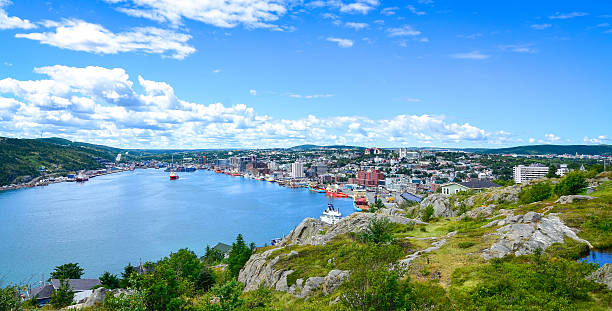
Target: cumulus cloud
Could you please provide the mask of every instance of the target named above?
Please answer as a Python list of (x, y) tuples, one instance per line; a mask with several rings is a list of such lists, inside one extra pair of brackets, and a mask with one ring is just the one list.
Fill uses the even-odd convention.
[(408, 25), (404, 25), (406, 26), (395, 28), (391, 28), (387, 29), (387, 32), (390, 37), (407, 36), (417, 36), (421, 34), (421, 32), (412, 28), (412, 27)]
[(146, 53), (168, 55), (176, 59), (182, 59), (195, 52), (195, 48), (186, 43), (191, 39), (190, 35), (153, 27), (145, 27), (135, 28), (129, 31), (120, 33), (114, 33), (100, 25), (74, 19), (67, 20), (59, 22), (46, 22), (45, 26), (55, 28), (53, 32), (44, 32), (21, 34), (17, 34), (16, 37), (39, 41), (44, 44), (66, 49), (101, 54), (116, 54), (122, 52), (140, 51)]
[(608, 142), (611, 140), (605, 135), (599, 135), (601, 136), (593, 137), (584, 136), (584, 141), (585, 143), (594, 144), (603, 144)]
[(552, 144), (553, 143), (559, 142), (561, 139), (560, 137), (554, 134), (550, 133), (544, 135), (544, 139), (543, 140), (539, 140), (540, 143)]
[(132, 16), (145, 18), (157, 21), (161, 23), (169, 23), (176, 26), (182, 24), (184, 19), (194, 20), (219, 27), (232, 28), (241, 25), (250, 28), (280, 28), (273, 23), (286, 13), (290, 0), (227, 0), (221, 1), (199, 0), (190, 1), (176, 0), (105, 0), (110, 3), (118, 5), (117, 10)]
[(369, 27), (369, 24), (365, 23), (350, 22), (346, 22), (348, 23), (345, 23), (346, 27), (352, 28), (356, 30), (360, 30)]
[(257, 91), (253, 89), (249, 90), (249, 92), (252, 96), (256, 96), (257, 95)]
[(426, 12), (417, 10), (413, 5), (408, 5), (407, 7), (410, 12), (414, 14), (419, 16), (426, 15)]
[(451, 56), (452, 58), (461, 59), (478, 60), (482, 60), (487, 59), (491, 56), (490, 55), (484, 54), (478, 51), (471, 51), (471, 52), (452, 54)]
[(22, 19), (18, 17), (14, 16), (8, 16), (8, 13), (3, 9), (12, 3), (8, 0), (0, 0), (0, 29), (29, 29), (36, 28), (35, 24), (26, 19)]
[[(329, 144), (334, 143), (348, 143), (362, 145), (380, 144), (393, 145), (426, 143), (458, 143), (462, 142), (493, 143), (504, 141), (510, 135), (502, 131), (490, 132), (468, 123), (447, 122), (443, 116), (427, 115), (398, 115), (385, 119), (373, 119), (362, 116), (341, 116), (320, 118), (312, 115), (298, 119), (278, 119), (257, 113), (253, 108), (240, 104), (229, 106), (218, 103), (207, 105), (182, 100), (175, 94), (172, 86), (164, 82), (148, 80), (139, 75), (134, 83), (123, 68), (85, 67), (81, 68), (56, 65), (36, 68), (35, 72), (45, 77), (37, 80), (19, 80), (8, 78), (0, 80), (0, 136), (37, 137), (42, 130), (49, 135), (125, 147), (138, 148), (268, 147), (288, 146), (305, 143)], [(298, 98), (315, 98), (315, 95), (293, 95)]]
[(339, 47), (345, 48), (349, 48), (353, 46), (354, 44), (353, 40), (342, 38), (329, 37), (325, 40), (336, 43)]
[(328, 98), (334, 96), (331, 94), (315, 94), (309, 95), (293, 94), (289, 94), (289, 97), (295, 98), (306, 99), (311, 99), (324, 98)]

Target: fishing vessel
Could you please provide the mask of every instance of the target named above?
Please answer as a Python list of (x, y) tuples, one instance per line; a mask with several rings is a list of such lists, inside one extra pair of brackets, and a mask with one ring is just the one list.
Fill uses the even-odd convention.
[(334, 207), (332, 203), (328, 203), (328, 207), (327, 208), (320, 217), (320, 220), (325, 223), (328, 224), (332, 225), (338, 223), (342, 218), (342, 216), (339, 210)]
[(171, 172), (169, 176), (170, 180), (175, 180), (179, 179), (179, 175), (175, 172)]
[(367, 198), (363, 197), (358, 197), (360, 198), (356, 198), (353, 203), (355, 212), (356, 211), (367, 211), (369, 208), (367, 200)]
[(76, 181), (79, 182), (83, 182), (88, 181), (89, 177), (85, 174), (81, 172), (81, 173), (78, 174), (75, 178)]

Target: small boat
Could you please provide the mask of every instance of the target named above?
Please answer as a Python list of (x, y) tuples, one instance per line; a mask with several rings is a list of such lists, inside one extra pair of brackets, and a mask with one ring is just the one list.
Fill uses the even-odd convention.
[(313, 192), (320, 193), (326, 193), (326, 190), (322, 188), (317, 187), (313, 187), (309, 186), (308, 189)]
[(342, 218), (342, 216), (339, 210), (334, 207), (332, 203), (328, 203), (328, 207), (327, 208), (320, 217), (320, 220), (325, 223), (328, 224), (332, 225), (338, 223)]
[(367, 211), (369, 208), (367, 201), (367, 199), (363, 197), (361, 197), (354, 200), (353, 205), (355, 211)]
[(75, 180), (78, 182), (84, 182), (89, 180), (89, 178), (86, 174), (82, 173), (80, 173), (76, 176)]
[(179, 175), (175, 172), (171, 172), (169, 176), (170, 180), (175, 180), (179, 179)]

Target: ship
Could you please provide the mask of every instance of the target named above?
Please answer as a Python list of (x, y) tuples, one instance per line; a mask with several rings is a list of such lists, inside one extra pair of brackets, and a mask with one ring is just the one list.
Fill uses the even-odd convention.
[(367, 198), (363, 197), (358, 197), (360, 198), (356, 198), (353, 203), (355, 212), (356, 211), (368, 211), (369, 207), (367, 202)]
[(328, 224), (332, 225), (338, 223), (342, 218), (342, 216), (339, 210), (334, 207), (332, 203), (328, 203), (328, 207), (327, 208), (320, 217), (320, 220), (325, 223)]
[(86, 174), (82, 173), (79, 173), (75, 178), (76, 181), (79, 182), (84, 182), (89, 180), (89, 178)]

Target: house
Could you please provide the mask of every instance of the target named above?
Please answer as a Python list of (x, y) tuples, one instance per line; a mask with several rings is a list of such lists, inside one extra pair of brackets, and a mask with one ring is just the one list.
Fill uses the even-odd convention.
[(445, 184), (441, 186), (441, 190), (442, 194), (450, 195), (455, 194), (461, 191), (476, 190), (474, 191), (480, 192), (483, 190), (495, 187), (501, 187), (501, 186), (489, 180), (479, 180), (464, 182), (453, 182)]
[[(96, 286), (101, 285), (99, 279), (69, 279), (68, 283), (70, 287), (74, 293), (74, 301), (77, 302), (92, 295), (92, 288)], [(42, 286), (29, 290), (28, 295), (29, 298), (35, 298), (38, 305), (44, 305), (49, 302), (52, 294), (60, 287), (61, 283), (59, 279), (51, 279), (50, 284), (46, 284)]]

